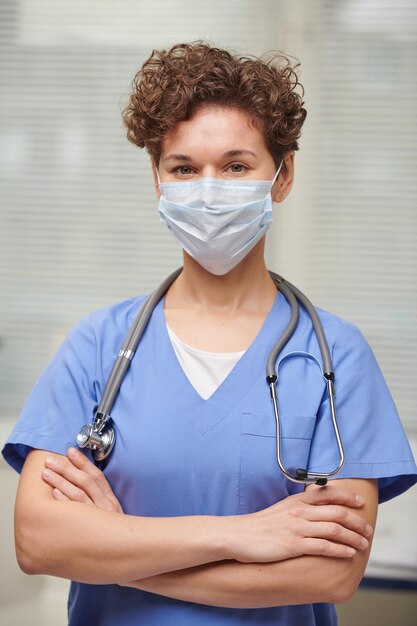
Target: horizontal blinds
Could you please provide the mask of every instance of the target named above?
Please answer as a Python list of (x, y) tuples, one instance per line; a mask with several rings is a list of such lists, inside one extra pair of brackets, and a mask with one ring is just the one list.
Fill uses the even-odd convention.
[(321, 44), (320, 165), (317, 217), (315, 232), (317, 275), (326, 278), (314, 281), (317, 300), (357, 323), (373, 346), (405, 424), (417, 428), (417, 217), (416, 209), (417, 181), (415, 174), (417, 167), (417, 4), (411, 0), (396, 3), (352, 0), (348, 2), (326, 2)]
[[(2, 123), (2, 248), (5, 259), (5, 290), (9, 297), (2, 304), (4, 320), (2, 331), (4, 337), (1, 353), (2, 409), (8, 415), (15, 415), (29, 388), (69, 329), (79, 318), (90, 310), (150, 289), (169, 268), (180, 264), (177, 249), (159, 226), (146, 156), (137, 151), (126, 141), (120, 119), (120, 99), (128, 90), (129, 82), (138, 64), (145, 58), (142, 50), (128, 48), (122, 54), (104, 46), (63, 45), (58, 49), (19, 43), (18, 39), (4, 50), (8, 57), (2, 77), (4, 94), (0, 107)], [(154, 255), (154, 246), (160, 247), (160, 254)]]
[[(296, 160), (295, 186), (288, 201), (277, 209), (278, 221), (274, 234), (277, 246), (269, 246), (275, 266), (302, 288), (316, 304), (356, 323), (369, 341), (377, 357), (406, 427), (417, 430), (417, 176), (417, 4), (412, 0), (403, 0), (396, 3), (372, 0), (326, 0), (313, 3), (317, 13), (310, 15), (310, 26), (295, 14), (289, 24), (285, 44), (289, 49), (293, 40), (296, 44), (292, 51), (302, 62), (308, 114)], [(300, 27), (305, 37), (298, 36)]]
[(139, 3), (135, 1), (65, 0), (55, 3), (45, 0), (0, 0), (0, 76), (2, 96), (0, 100), (0, 191), (1, 213), (0, 243), (1, 281), (0, 376), (1, 416), (15, 418), (32, 385), (68, 331), (80, 317), (94, 309), (151, 290), (182, 261), (179, 249), (159, 222), (148, 156), (127, 141), (119, 114), (130, 90), (130, 81), (152, 49), (202, 38), (256, 53), (260, 45), (265, 46), (263, 36), (269, 16), (257, 10), (257, 3), (247, 0), (215, 1), (190, 8), (189, 2), (165, 0), (155, 3)]
[(292, 210), (292, 230), (271, 229), (269, 257), (272, 267), (297, 283), (319, 305), (356, 322), (372, 344), (406, 424), (416, 424), (417, 362), (417, 306), (416, 131), (416, 7), (413, 1), (314, 0), (293, 2), (217, 1), (203, 6), (167, 0), (145, 5), (129, 0), (119, 2), (22, 0), (0, 0), (0, 76), (2, 97), (0, 101), (0, 183), (1, 217), (0, 241), (1, 315), (0, 370), (1, 415), (15, 417), (26, 394), (67, 331), (83, 315), (95, 308), (151, 290), (181, 259), (176, 246), (159, 223), (147, 156), (126, 141), (119, 113), (128, 93), (131, 79), (152, 48), (202, 38), (245, 52), (258, 53), (272, 48), (283, 49), (301, 59), (309, 114), (300, 144), (295, 188), (291, 195), (297, 204)]

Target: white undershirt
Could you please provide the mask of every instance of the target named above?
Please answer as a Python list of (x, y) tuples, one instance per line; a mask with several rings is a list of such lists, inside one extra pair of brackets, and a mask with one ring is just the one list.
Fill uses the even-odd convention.
[(179, 362), (187, 377), (194, 388), (203, 399), (208, 399), (226, 378), (236, 364), (245, 352), (245, 350), (238, 352), (219, 353), (203, 351), (188, 345), (178, 338), (167, 324), (167, 331)]

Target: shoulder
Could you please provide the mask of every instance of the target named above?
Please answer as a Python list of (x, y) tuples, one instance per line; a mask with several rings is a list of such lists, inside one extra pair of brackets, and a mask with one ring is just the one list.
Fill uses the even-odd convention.
[(100, 344), (104, 338), (112, 337), (117, 341), (120, 336), (124, 337), (133, 321), (141, 306), (146, 299), (148, 295), (139, 295), (92, 311), (83, 317), (73, 326), (68, 335), (69, 340), (75, 340), (83, 337), (93, 342)]
[(76, 364), (86, 370), (92, 371), (99, 366), (113, 360), (117, 354), (139, 309), (148, 296), (142, 295), (112, 304), (92, 311), (81, 318), (70, 328), (49, 364), (47, 369), (59, 367), (62, 362)]
[(315, 307), (326, 334), (328, 334), (333, 346), (338, 345), (342, 341), (348, 340), (351, 344), (367, 344), (367, 341), (363, 333), (355, 323), (318, 307)]
[(93, 311), (83, 319), (90, 323), (95, 333), (100, 334), (112, 329), (127, 330), (130, 326), (142, 305), (148, 296), (146, 295), (139, 295)]
[[(381, 372), (374, 351), (361, 329), (355, 323), (318, 307), (314, 307), (317, 313), (321, 322), (332, 359), (334, 372), (347, 371), (349, 376), (365, 376), (369, 379), (374, 375), (380, 378)], [(309, 323), (311, 327), (311, 333), (314, 333), (311, 320), (305, 313), (309, 320), (304, 323)]]
[(351, 381), (352, 385), (360, 386), (359, 381), (366, 381), (379, 388), (387, 386), (373, 349), (364, 335), (357, 325), (349, 321), (322, 309), (315, 307), (321, 321), (333, 362), (333, 371), (339, 376), (343, 375), (343, 384)]
[[(349, 352), (372, 352), (368, 342), (364, 335), (356, 324), (339, 316), (319, 307), (314, 306), (316, 312), (322, 325), (323, 329), (329, 349), (334, 356)], [(299, 323), (302, 331), (310, 334), (314, 334), (314, 330), (311, 318), (304, 308), (300, 306), (300, 318)]]

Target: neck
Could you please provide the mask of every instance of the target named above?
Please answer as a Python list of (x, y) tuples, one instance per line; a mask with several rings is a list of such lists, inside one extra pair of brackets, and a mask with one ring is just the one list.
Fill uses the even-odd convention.
[(264, 237), (243, 260), (235, 268), (225, 275), (217, 276), (209, 273), (187, 254), (184, 252), (184, 270), (169, 290), (166, 297), (166, 307), (196, 308), (215, 314), (231, 314), (235, 311), (249, 309), (254, 312), (268, 311), (277, 293), (276, 287), (270, 277), (264, 259)]

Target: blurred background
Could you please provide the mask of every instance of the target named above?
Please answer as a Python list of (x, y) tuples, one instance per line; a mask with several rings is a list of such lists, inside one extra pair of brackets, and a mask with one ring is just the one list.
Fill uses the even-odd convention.
[[(275, 205), (275, 220), (268, 236), (268, 266), (298, 285), (316, 304), (358, 324), (376, 353), (415, 451), (417, 447), (417, 173), (417, 0), (217, 0), (190, 3), (184, 0), (0, 0), (0, 187), (1, 209), (0, 248), (0, 444), (4, 442), (30, 389), (68, 331), (86, 312), (151, 290), (182, 261), (176, 245), (159, 222), (148, 155), (127, 142), (120, 115), (129, 93), (131, 79), (153, 49), (201, 39), (236, 52), (258, 54), (279, 49), (301, 61), (300, 75), (308, 114), (296, 159), (296, 185), (284, 205)], [(380, 508), (376, 538), (364, 585), (353, 600), (339, 608), (340, 624), (417, 625), (417, 542), (415, 528), (417, 500), (415, 489)], [(0, 572), (0, 623), (64, 626), (68, 581), (22, 575), (15, 563), (12, 526), (13, 504), (18, 477), (0, 460), (0, 483), (2, 498)]]

